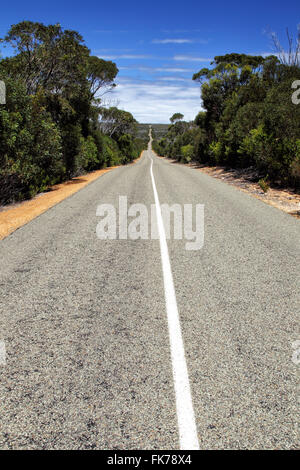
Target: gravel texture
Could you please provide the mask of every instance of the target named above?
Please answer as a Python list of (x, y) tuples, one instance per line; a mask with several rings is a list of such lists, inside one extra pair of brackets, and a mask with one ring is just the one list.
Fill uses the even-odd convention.
[[(178, 449), (178, 432), (170, 357), (159, 244), (158, 240), (100, 240), (96, 238), (97, 205), (104, 202), (118, 206), (119, 195), (128, 195), (128, 204), (143, 203), (148, 206), (154, 202), (149, 170), (150, 162), (146, 152), (136, 165), (116, 169), (102, 176), (82, 190), (48, 210), (0, 242), (1, 275), (0, 339), (5, 341), (7, 356), (6, 366), (0, 366), (0, 449)], [(292, 361), (292, 342), (299, 338), (296, 315), (299, 311), (299, 221), (205, 174), (155, 158), (153, 170), (161, 203), (205, 203), (205, 244), (200, 251), (185, 251), (185, 240), (170, 240), (168, 244), (184, 340), (199, 438), (201, 448), (250, 449), (264, 448), (288, 449), (297, 447), (297, 367)]]

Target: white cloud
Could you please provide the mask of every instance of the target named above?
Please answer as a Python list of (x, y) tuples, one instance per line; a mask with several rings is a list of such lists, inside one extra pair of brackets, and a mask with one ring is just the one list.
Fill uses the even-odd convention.
[(118, 87), (111, 94), (112, 98), (117, 100), (120, 108), (124, 109), (132, 113), (139, 122), (168, 123), (170, 117), (176, 112), (180, 112), (184, 115), (186, 120), (192, 120), (201, 109), (200, 94), (199, 87), (194, 85), (172, 84), (160, 82), (140, 81), (124, 78), (119, 81)]
[(130, 53), (134, 52), (134, 49), (130, 49), (126, 48), (122, 49), (117, 48), (119, 49), (104, 48), (106, 49), (103, 48), (99, 49), (95, 49), (94, 48), (93, 53), (97, 54), (108, 53), (116, 54), (115, 53), (119, 54), (122, 53)]
[(159, 81), (175, 81), (191, 83), (191, 79), (190, 78), (186, 78), (175, 76), (167, 76), (165, 77), (159, 77)]
[(138, 55), (132, 54), (119, 54), (121, 55), (115, 54), (117, 55), (111, 54), (113, 55), (106, 55), (98, 56), (101, 58), (105, 60), (127, 59), (149, 59), (154, 58), (150, 55), (142, 55), (136, 54)]
[(186, 55), (175, 55), (173, 58), (173, 60), (178, 61), (182, 61), (199, 62), (211, 62), (212, 60), (211, 58), (195, 57), (190, 56)]
[[(277, 52), (262, 52), (264, 53), (254, 54), (255, 55), (262, 56), (264, 58), (274, 55), (273, 56), (279, 57), (280, 54)], [(286, 53), (282, 53), (287, 57), (288, 57), (288, 54)]]
[(156, 67), (136, 66), (118, 66), (119, 70), (135, 70), (153, 73), (159, 72), (172, 73), (187, 73), (194, 72), (194, 69), (175, 67)]
[(157, 44), (180, 44), (191, 43), (195, 42), (194, 40), (190, 39), (182, 39), (178, 38), (180, 39), (156, 39), (152, 40), (152, 43)]
[(178, 72), (180, 73), (189, 72), (193, 72), (193, 69), (182, 68), (172, 67), (168, 67), (166, 68), (157, 68), (156, 70), (160, 72), (169, 72), (174, 73)]
[(123, 33), (128, 33), (131, 31), (127, 30), (95, 30), (94, 33), (106, 33), (110, 34)]
[(177, 29), (173, 30), (167, 29), (162, 29), (164, 30), (160, 30), (164, 33), (189, 33), (191, 32), (202, 33), (204, 32), (200, 29)]

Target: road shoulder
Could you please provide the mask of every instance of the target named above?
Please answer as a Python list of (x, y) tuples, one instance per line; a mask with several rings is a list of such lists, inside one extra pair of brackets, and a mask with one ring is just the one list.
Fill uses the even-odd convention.
[(291, 215), (296, 218), (300, 219), (300, 195), (290, 189), (278, 188), (270, 187), (267, 193), (264, 193), (259, 186), (259, 184), (252, 179), (251, 175), (248, 175), (247, 169), (245, 170), (227, 169), (223, 167), (210, 167), (194, 163), (184, 164), (172, 159), (164, 157), (160, 157), (173, 164), (182, 165), (197, 170), (232, 186), (237, 189), (250, 195), (278, 209)]
[[(60, 202), (74, 194), (88, 185), (104, 174), (121, 166), (114, 166), (94, 171), (72, 179), (62, 183), (50, 187), (48, 191), (37, 195), (32, 199), (13, 204), (6, 206), (0, 207), (0, 241), (16, 230), (29, 222)], [(140, 160), (141, 156), (132, 162), (135, 163)]]

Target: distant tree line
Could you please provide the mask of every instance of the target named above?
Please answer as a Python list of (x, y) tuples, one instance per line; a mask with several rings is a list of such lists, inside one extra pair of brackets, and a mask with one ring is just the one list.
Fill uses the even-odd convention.
[(6, 84), (6, 105), (0, 105), (0, 203), (6, 203), (30, 197), (52, 185), (83, 173), (105, 167), (129, 162), (138, 156), (145, 144), (142, 140), (136, 138), (136, 121), (130, 113), (114, 108), (104, 108), (100, 97), (115, 87), (114, 81), (118, 72), (116, 64), (91, 55), (80, 34), (75, 31), (63, 29), (59, 24), (47, 26), (41, 23), (25, 21), (12, 26), (1, 42), (10, 45), (15, 51), (14, 56), (0, 59), (0, 79)]
[(183, 162), (194, 161), (211, 165), (222, 165), (230, 167), (248, 167), (252, 166), (268, 180), (283, 185), (291, 185), (300, 189), (300, 105), (292, 103), (292, 84), (300, 78), (299, 60), (284, 61), (273, 55), (268, 57), (254, 56), (234, 53), (215, 57), (211, 69), (204, 68), (193, 75), (193, 80), (200, 83), (203, 109), (192, 122), (183, 122), (180, 112), (171, 117), (171, 124), (165, 136), (154, 143), (155, 150), (161, 155), (175, 158)]

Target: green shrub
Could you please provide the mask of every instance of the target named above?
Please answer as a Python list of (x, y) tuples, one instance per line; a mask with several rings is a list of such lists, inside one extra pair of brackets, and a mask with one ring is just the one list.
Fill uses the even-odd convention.
[(127, 163), (131, 162), (134, 158), (135, 149), (134, 148), (133, 140), (132, 136), (128, 134), (124, 134), (117, 140), (118, 144), (122, 158), (122, 163)]
[(181, 160), (183, 163), (187, 163), (191, 161), (194, 154), (194, 146), (190, 144), (186, 145), (181, 147), (182, 158)]
[(211, 162), (216, 164), (220, 162), (223, 154), (223, 146), (221, 142), (217, 141), (218, 142), (212, 142), (209, 146), (209, 152), (210, 160)]
[(98, 154), (98, 150), (94, 140), (92, 136), (88, 136), (85, 140), (84, 136), (80, 138), (80, 150), (76, 160), (76, 167), (77, 171), (81, 172), (86, 171), (92, 171), (98, 168), (99, 166)]
[(104, 163), (104, 167), (114, 166), (116, 165), (120, 165), (122, 160), (117, 142), (108, 136), (104, 135), (102, 135), (102, 143), (101, 158)]
[[(137, 129), (134, 117), (128, 112), (114, 108), (107, 110), (100, 108), (100, 99), (96, 99), (96, 94), (102, 87), (102, 91), (114, 88), (114, 80), (118, 70), (113, 62), (90, 56), (82, 37), (75, 31), (63, 30), (59, 24), (46, 26), (40, 23), (24, 21), (11, 27), (7, 35), (2, 41), (12, 45), (16, 52), (14, 56), (0, 59), (0, 79), (6, 83), (7, 104), (0, 106), (0, 202), (5, 203), (30, 197), (56, 183), (84, 172), (107, 166), (118, 165), (136, 158), (145, 143), (134, 138)], [(105, 113), (108, 133), (112, 138), (105, 135), (100, 131), (99, 117)], [(28, 54), (28, 38), (30, 38), (30, 54)]]
[(268, 183), (266, 178), (263, 178), (258, 181), (258, 184), (265, 194), (266, 193), (267, 193), (269, 189), (270, 188), (269, 183)]
[[(0, 203), (6, 203), (16, 200), (31, 197), (37, 193), (44, 190), (50, 185), (60, 181), (65, 172), (62, 155), (62, 145), (59, 130), (52, 120), (50, 114), (45, 110), (42, 94), (31, 97), (23, 95), (23, 88), (18, 82), (14, 83), (8, 80), (7, 87), (9, 98), (6, 105), (0, 107), (0, 139), (2, 143), (0, 150)], [(22, 103), (22, 107), (19, 109), (18, 103)]]

